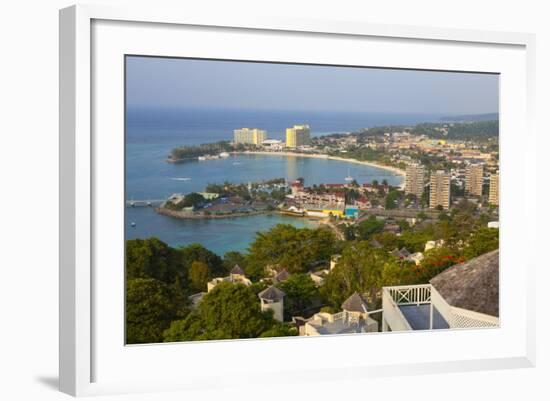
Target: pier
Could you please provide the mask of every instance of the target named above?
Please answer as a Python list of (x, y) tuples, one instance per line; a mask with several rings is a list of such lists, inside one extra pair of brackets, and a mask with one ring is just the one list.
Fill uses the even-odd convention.
[(157, 199), (139, 200), (135, 200), (131, 199), (133, 200), (127, 200), (125, 203), (127, 207), (150, 207), (159, 206), (166, 201), (164, 200), (166, 199)]

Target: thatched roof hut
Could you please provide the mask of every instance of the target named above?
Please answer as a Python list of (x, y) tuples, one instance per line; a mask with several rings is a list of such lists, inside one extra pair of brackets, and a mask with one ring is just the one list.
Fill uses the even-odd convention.
[(487, 253), (463, 263), (452, 266), (430, 280), (430, 282), (446, 301), (453, 306), (486, 314), (497, 317), (499, 316), (499, 251), (497, 250)]

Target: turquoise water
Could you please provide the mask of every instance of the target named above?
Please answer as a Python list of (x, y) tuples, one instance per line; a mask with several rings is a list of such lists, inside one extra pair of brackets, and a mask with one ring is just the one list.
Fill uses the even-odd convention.
[[(308, 185), (323, 183), (343, 183), (349, 172), (359, 183), (386, 180), (393, 185), (400, 185), (402, 178), (386, 170), (333, 160), (293, 157), (254, 155), (240, 155), (222, 159), (199, 162), (193, 161), (180, 164), (167, 163), (166, 158), (172, 148), (176, 146), (212, 142), (224, 139), (230, 141), (234, 127), (249, 126), (267, 128), (269, 137), (281, 137), (284, 127), (303, 122), (311, 124), (313, 136), (323, 133), (349, 131), (376, 125), (389, 124), (410, 124), (423, 121), (435, 121), (437, 117), (422, 115), (361, 114), (293, 113), (286, 112), (171, 111), (128, 111), (126, 115), (126, 200), (164, 199), (174, 193), (186, 193), (203, 190), (208, 183), (220, 183), (224, 181), (243, 183), (283, 177), (290, 181), (302, 176)], [(156, 236), (172, 246), (182, 246), (197, 242), (221, 255), (229, 250), (245, 251), (257, 232), (266, 230), (279, 223), (286, 223), (301, 227), (312, 227), (317, 224), (304, 219), (276, 215), (207, 220), (179, 220), (156, 214), (151, 207), (126, 208), (126, 239)]]
[(229, 251), (245, 251), (257, 232), (267, 230), (278, 223), (291, 224), (299, 228), (304, 227), (313, 228), (317, 226), (316, 222), (305, 219), (274, 214), (268, 215), (258, 215), (223, 219), (197, 220), (182, 220), (156, 214), (152, 208), (142, 207), (138, 208), (127, 208), (127, 221), (137, 221), (136, 227), (126, 227), (127, 239), (138, 238), (146, 238), (153, 235), (174, 246), (186, 245), (193, 243), (199, 243), (217, 254), (221, 255)]

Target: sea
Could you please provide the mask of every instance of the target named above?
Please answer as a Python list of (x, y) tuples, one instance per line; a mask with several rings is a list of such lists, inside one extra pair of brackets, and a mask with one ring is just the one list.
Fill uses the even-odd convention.
[[(125, 153), (125, 195), (127, 200), (148, 200), (165, 199), (173, 193), (186, 193), (203, 191), (207, 184), (224, 182), (245, 183), (283, 177), (290, 181), (300, 177), (304, 177), (306, 186), (321, 183), (343, 183), (346, 176), (350, 175), (360, 183), (387, 180), (392, 186), (401, 184), (402, 177), (383, 169), (340, 161), (289, 156), (241, 155), (216, 160), (194, 161), (177, 164), (165, 162), (172, 148), (184, 145), (192, 145), (232, 139), (234, 129), (244, 127), (260, 128), (266, 130), (270, 139), (284, 139), (285, 128), (297, 124), (309, 124), (313, 136), (335, 133), (346, 133), (365, 128), (384, 125), (398, 125), (440, 121), (443, 115), (429, 114), (411, 114), (287, 111), (197, 109), (150, 109), (128, 108), (126, 112)], [(125, 239), (156, 237), (170, 245), (176, 247), (199, 243), (221, 256), (228, 251), (245, 252), (259, 231), (265, 231), (279, 223), (291, 224), (297, 227), (316, 227), (318, 223), (309, 219), (275, 215), (260, 215), (222, 219), (202, 220), (180, 220), (157, 214), (152, 207), (125, 207)]]

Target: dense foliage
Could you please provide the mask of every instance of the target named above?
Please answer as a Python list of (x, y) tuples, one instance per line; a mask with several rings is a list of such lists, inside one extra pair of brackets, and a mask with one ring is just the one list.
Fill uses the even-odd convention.
[(368, 241), (348, 242), (335, 268), (330, 272), (321, 288), (321, 292), (328, 304), (338, 309), (346, 299), (355, 292), (367, 295), (371, 307), (379, 307), (380, 301), (380, 288), (385, 285), (399, 285), (412, 284), (418, 281), (414, 271), (408, 262), (401, 262), (391, 256), (384, 249), (372, 247)]
[(280, 284), (279, 288), (285, 293), (284, 304), (285, 319), (291, 319), (292, 316), (303, 315), (307, 313), (308, 309), (312, 307), (315, 301), (318, 301), (320, 297), (318, 288), (308, 274), (302, 273), (292, 275), (285, 281)]
[(186, 299), (180, 291), (167, 285), (159, 280), (152, 279), (136, 278), (128, 281), (126, 285), (126, 341), (130, 344), (159, 342), (163, 341), (163, 331), (169, 327), (171, 321), (186, 314)]
[[(266, 267), (285, 268), (292, 275), (284, 281), (275, 284), (285, 292), (284, 313), (287, 322), (293, 316), (309, 316), (319, 310), (338, 312), (345, 300), (356, 291), (364, 295), (372, 310), (380, 307), (382, 286), (425, 283), (447, 268), (498, 248), (499, 244), (499, 229), (486, 227), (490, 218), (471, 203), (463, 201), (448, 211), (441, 211), (437, 220), (429, 219), (427, 215), (419, 216), (421, 221), (412, 226), (403, 220), (392, 221), (401, 229), (399, 233), (384, 231), (386, 221), (371, 216), (354, 225), (342, 225), (346, 232), (346, 241), (337, 241), (332, 231), (324, 228), (313, 229), (299, 228), (289, 225), (278, 225), (265, 232), (259, 232), (246, 253), (228, 252), (221, 258), (197, 243), (181, 248), (172, 248), (156, 238), (129, 240), (126, 244), (126, 308), (127, 342), (132, 343), (283, 336), (296, 335), (296, 330), (287, 324), (275, 321), (271, 312), (261, 312), (258, 294), (269, 285), (270, 279), (258, 280), (267, 276)], [(221, 283), (203, 297), (194, 310), (189, 307), (188, 295), (206, 291), (208, 279), (225, 276), (238, 263), (253, 281), (250, 287), (239, 284)], [(342, 254), (335, 267), (326, 276), (323, 284), (319, 288), (311, 279), (310, 272), (328, 267), (329, 260), (335, 253)], [(422, 252), (425, 257), (417, 263), (392, 251), (405, 248), (411, 253)], [(432, 241), (432, 249), (425, 248), (428, 241)]]
[(295, 273), (306, 272), (317, 266), (328, 263), (332, 254), (336, 251), (337, 245), (335, 236), (330, 230), (322, 228), (315, 229), (297, 228), (291, 225), (280, 224), (265, 232), (259, 232), (249, 248), (246, 271), (252, 278), (258, 279), (265, 276), (264, 268), (269, 265), (281, 266), (286, 268), (289, 273)]
[(220, 141), (214, 143), (204, 144), (193, 146), (183, 146), (172, 149), (171, 154), (171, 159), (179, 161), (196, 158), (199, 156), (208, 155), (216, 155), (222, 152), (227, 152), (233, 150), (233, 149), (229, 141)]
[(265, 332), (274, 328), (277, 324), (271, 313), (261, 311), (257, 295), (249, 288), (241, 284), (220, 283), (212, 291), (205, 295), (196, 310), (192, 311), (185, 319), (174, 321), (164, 333), (164, 341), (171, 341), (207, 340), (220, 339), (247, 338), (259, 337)]

